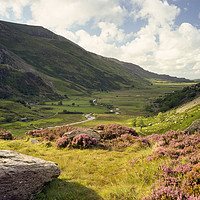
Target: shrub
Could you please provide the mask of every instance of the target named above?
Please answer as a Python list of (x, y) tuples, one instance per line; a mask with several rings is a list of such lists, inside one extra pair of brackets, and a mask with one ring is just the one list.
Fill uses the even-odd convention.
[(121, 137), (118, 137), (117, 140), (120, 141), (134, 143), (137, 138), (134, 136), (130, 134), (125, 134), (121, 135)]
[(169, 200), (167, 199), (174, 200), (178, 199), (183, 200), (189, 199), (192, 200), (198, 200), (200, 195), (200, 154), (198, 148), (197, 148), (200, 143), (200, 138), (199, 133), (192, 134), (182, 131), (170, 131), (160, 136), (156, 135), (147, 137), (153, 141), (155, 141), (156, 138), (159, 145), (160, 143), (159, 147), (154, 150), (153, 156), (146, 158), (149, 160), (162, 157), (167, 156), (171, 159), (170, 165), (163, 165), (163, 167), (159, 168), (159, 173), (155, 174), (157, 186), (157, 187), (150, 196), (143, 198), (143, 200), (156, 200), (158, 199)]
[(4, 129), (0, 129), (0, 139), (7, 140), (13, 140), (14, 138), (12, 134), (8, 131)]
[(116, 138), (121, 137), (121, 135), (128, 134), (135, 136), (139, 136), (137, 132), (133, 129), (126, 126), (122, 126), (117, 124), (112, 124), (105, 126), (101, 125), (101, 127), (98, 128), (101, 128), (102, 127), (103, 129), (100, 133), (102, 139), (107, 140), (115, 139)]
[(187, 175), (186, 185), (184, 189), (186, 193), (191, 194), (189, 195), (194, 195), (196, 197), (200, 197), (200, 163), (196, 165), (194, 165), (194, 166), (192, 170), (193, 171), (188, 172)]
[(71, 143), (71, 141), (68, 137), (64, 136), (62, 137), (61, 137), (56, 140), (56, 144), (55, 144), (57, 149), (66, 148), (64, 147), (69, 147)]
[(79, 148), (89, 148), (95, 146), (97, 143), (96, 139), (89, 136), (90, 135), (85, 134), (82, 134), (75, 136), (72, 141), (72, 147)]
[(61, 126), (53, 128), (48, 128), (36, 130), (30, 130), (24, 134), (27, 136), (38, 137), (46, 138), (44, 139), (51, 141), (52, 141), (58, 138), (63, 136), (65, 134), (63, 133), (69, 132), (74, 130), (78, 130), (80, 128), (76, 128), (71, 126)]

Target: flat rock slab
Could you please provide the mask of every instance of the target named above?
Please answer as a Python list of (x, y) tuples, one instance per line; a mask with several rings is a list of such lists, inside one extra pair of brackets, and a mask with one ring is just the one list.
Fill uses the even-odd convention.
[(64, 136), (66, 136), (72, 139), (73, 138), (78, 135), (82, 134), (86, 134), (93, 138), (94, 138), (98, 141), (101, 139), (100, 134), (96, 131), (92, 129), (88, 129), (86, 130), (77, 130), (65, 133)]
[(56, 163), (51, 162), (30, 156), (25, 155), (18, 153), (14, 151), (4, 150), (0, 150), (0, 200), (25, 200), (32, 199), (36, 194), (40, 192), (47, 183), (57, 178), (60, 174), (60, 170)]

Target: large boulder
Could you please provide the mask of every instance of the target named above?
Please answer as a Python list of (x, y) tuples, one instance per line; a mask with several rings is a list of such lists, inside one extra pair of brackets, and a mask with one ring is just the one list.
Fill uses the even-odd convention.
[(60, 174), (60, 170), (56, 163), (51, 162), (47, 161), (37, 158), (21, 154), (13, 151), (5, 150), (0, 150), (0, 200), (25, 200), (32, 199), (36, 194), (40, 192), (47, 183), (57, 178)]
[(192, 132), (196, 132), (194, 131), (200, 132), (200, 119), (198, 119), (194, 121), (185, 131)]
[(64, 136), (66, 136), (70, 138), (71, 139), (78, 135), (82, 134), (86, 134), (93, 138), (94, 138), (98, 141), (101, 139), (100, 134), (96, 131), (92, 129), (88, 129), (86, 130), (77, 130), (65, 133)]

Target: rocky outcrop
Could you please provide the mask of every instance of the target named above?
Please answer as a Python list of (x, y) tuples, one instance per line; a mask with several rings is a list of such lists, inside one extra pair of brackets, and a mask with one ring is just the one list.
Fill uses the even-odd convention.
[(73, 138), (78, 135), (82, 134), (86, 134), (93, 138), (94, 138), (98, 141), (101, 139), (100, 134), (96, 131), (92, 129), (88, 129), (86, 130), (77, 130), (65, 133), (64, 136), (66, 136), (72, 139)]
[(200, 119), (198, 119), (194, 121), (185, 131), (192, 132), (196, 132), (194, 131), (200, 132)]
[(59, 168), (56, 163), (51, 162), (25, 155), (12, 151), (4, 150), (0, 150), (0, 200), (25, 200), (32, 199), (36, 194), (40, 192), (45, 185), (59, 176), (60, 172)]

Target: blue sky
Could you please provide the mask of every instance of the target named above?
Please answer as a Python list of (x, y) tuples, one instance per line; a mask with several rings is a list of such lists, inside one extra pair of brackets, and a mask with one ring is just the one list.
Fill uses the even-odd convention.
[(112, 57), (121, 60), (137, 64), (147, 70), (161, 74), (168, 74), (174, 76), (195, 79), (200, 78), (200, 0), (94, 0), (0, 0), (0, 19), (8, 21), (33, 25), (39, 25), (49, 29), (71, 40), (89, 51), (108, 57)]

